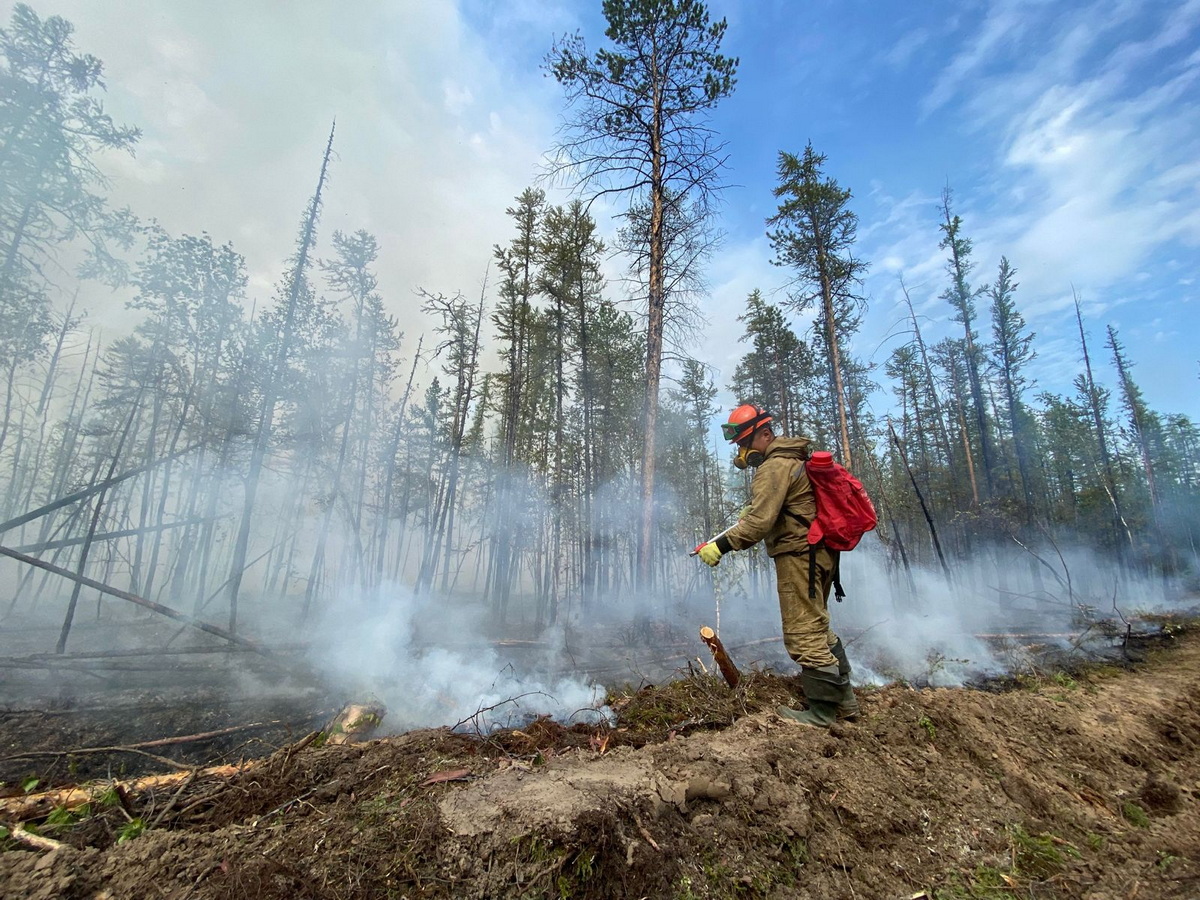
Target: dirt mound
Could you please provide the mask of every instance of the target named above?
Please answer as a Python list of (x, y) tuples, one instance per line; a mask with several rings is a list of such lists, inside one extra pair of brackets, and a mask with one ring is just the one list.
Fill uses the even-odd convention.
[(7, 839), (0, 874), (2, 897), (346, 898), (385, 897), (927, 898), (931, 900), (1197, 898), (1200, 892), (1200, 635), (1185, 634), (1132, 670), (1109, 666), (1034, 680), (1006, 693), (896, 686), (860, 694), (864, 716), (824, 732), (784, 722), (769, 710), (795, 686), (792, 680), (756, 673), (735, 693), (706, 675), (615, 698), (617, 725), (565, 728), (544, 720), (483, 739), (436, 729), (351, 746), (295, 743), (231, 777), (201, 773), (113, 800), (101, 783), (84, 811), (58, 807), (37, 828), (64, 845), (47, 853)]

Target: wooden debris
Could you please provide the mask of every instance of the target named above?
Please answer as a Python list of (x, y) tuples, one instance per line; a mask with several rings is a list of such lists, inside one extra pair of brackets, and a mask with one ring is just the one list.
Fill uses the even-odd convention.
[(431, 774), (422, 784), (422, 786), (427, 786), (439, 783), (454, 781), (465, 781), (471, 779), (473, 776), (470, 769), (462, 768), (463, 769), (448, 770)]
[[(0, 761), (51, 756), (64, 756), (121, 752), (135, 752), (145, 748), (176, 745), (197, 742), (250, 730), (284, 724), (284, 720), (275, 720), (267, 722), (256, 722), (200, 733), (157, 739), (124, 745), (73, 748), (53, 751), (39, 751), (3, 757)], [(192, 768), (192, 766), (152, 754), (142, 754), (174, 768), (183, 770)]]
[(9, 838), (39, 850), (56, 851), (68, 845), (57, 840), (29, 832), (19, 825), (8, 827)]
[(326, 743), (331, 744), (353, 743), (369, 739), (381, 723), (387, 708), (377, 702), (348, 704), (330, 723), (325, 730), (328, 736)]
[(731, 688), (736, 688), (740, 680), (740, 672), (728, 655), (720, 639), (711, 627), (703, 626), (700, 630), (700, 637), (709, 648), (722, 675)]
[(204, 777), (227, 777), (238, 774), (244, 768), (234, 765), (223, 765), (192, 771), (148, 776), (116, 782), (95, 782), (88, 786), (73, 786), (20, 796), (0, 799), (0, 812), (4, 817), (21, 821), (46, 815), (56, 807), (72, 809), (97, 800), (111, 788), (119, 787), (127, 792), (137, 792), (174, 785), (186, 779)]

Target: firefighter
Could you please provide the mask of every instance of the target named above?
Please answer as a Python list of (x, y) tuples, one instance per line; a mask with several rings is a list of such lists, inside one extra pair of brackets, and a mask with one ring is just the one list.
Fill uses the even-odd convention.
[(801, 682), (809, 707), (803, 711), (781, 706), (776, 709), (781, 716), (808, 726), (828, 727), (838, 719), (852, 719), (860, 712), (850, 684), (851, 667), (840, 638), (830, 629), (828, 599), (834, 574), (835, 557), (822, 544), (812, 548), (807, 541), (809, 524), (816, 516), (816, 501), (804, 464), (809, 455), (808, 439), (776, 436), (772, 427), (773, 416), (761, 408), (746, 403), (734, 409), (722, 428), (724, 437), (739, 448), (734, 463), (738, 468), (755, 468), (750, 499), (738, 522), (723, 534), (699, 547), (698, 556), (710, 566), (718, 565), (721, 557), (732, 550), (744, 550), (762, 540), (775, 564), (784, 642), (790, 657), (801, 666)]

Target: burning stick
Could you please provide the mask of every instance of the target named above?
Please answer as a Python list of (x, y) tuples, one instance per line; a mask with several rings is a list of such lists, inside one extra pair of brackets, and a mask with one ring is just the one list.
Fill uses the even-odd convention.
[(720, 639), (711, 627), (703, 626), (700, 630), (700, 636), (709, 648), (724, 678), (731, 688), (736, 688), (740, 680), (740, 672), (728, 655)]

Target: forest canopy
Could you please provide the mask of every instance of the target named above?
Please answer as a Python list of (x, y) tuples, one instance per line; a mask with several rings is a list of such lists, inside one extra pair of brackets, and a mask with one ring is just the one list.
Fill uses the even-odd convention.
[[(858, 338), (874, 307), (862, 280), (873, 261), (859, 256), (855, 190), (836, 179), (837, 163), (812, 145), (781, 148), (762, 235), (789, 284), (783, 296), (753, 290), (744, 299), (737, 367), (724, 373), (690, 351), (706, 294), (704, 267), (720, 249), (714, 218), (727, 151), (711, 117), (720, 104), (736, 103), (737, 60), (721, 50), (727, 27), (698, 2), (607, 0), (608, 33), (593, 53), (578, 34), (547, 48), (547, 68), (560, 85), (569, 134), (551, 157), (567, 196), (542, 179), (516, 192), (477, 283), (447, 293), (417, 285), (423, 319), (399, 321), (377, 278), (380, 255), (404, 252), (365, 230), (324, 228), (322, 204), (337, 187), (337, 144), (356, 139), (341, 129), (313, 138), (313, 193), (293, 212), (294, 246), (281, 248), (273, 292), (257, 294), (235, 244), (206, 234), (173, 233), (154, 220), (155, 210), (115, 208), (102, 161), (137, 149), (141, 132), (105, 113), (103, 62), (76, 45), (71, 23), (18, 3), (0, 33), (0, 473), (0, 516), (17, 606), (65, 588), (26, 563), (31, 556), (77, 575), (58, 650), (66, 647), (83, 576), (239, 633), (239, 598), (248, 594), (302, 620), (345, 591), (372, 596), (389, 584), (482, 601), (499, 627), (515, 619), (544, 625), (605, 615), (605, 597), (632, 596), (646, 609), (662, 608), (677, 595), (710, 596), (714, 584), (685, 551), (733, 521), (747, 485), (716, 436), (725, 396), (771, 409), (781, 434), (804, 434), (854, 468), (880, 509), (879, 547), (890, 572), (948, 568), (990, 547), (1018, 545), (1037, 557), (1080, 543), (1131, 572), (1195, 578), (1200, 513), (1200, 429), (1188, 416), (1151, 407), (1118, 327), (1089, 320), (1077, 297), (1072, 312), (1079, 371), (1069, 392), (1053, 392), (1037, 384), (1038, 337), (1026, 322), (1019, 257), (980, 258), (951, 187), (927, 210), (941, 237), (940, 314), (955, 331), (931, 341), (925, 316), (909, 299), (902, 336), (878, 362)], [(116, 285), (128, 294), (128, 333), (103, 335), (81, 310)], [(622, 203), (618, 232), (608, 238), (591, 200)]]

